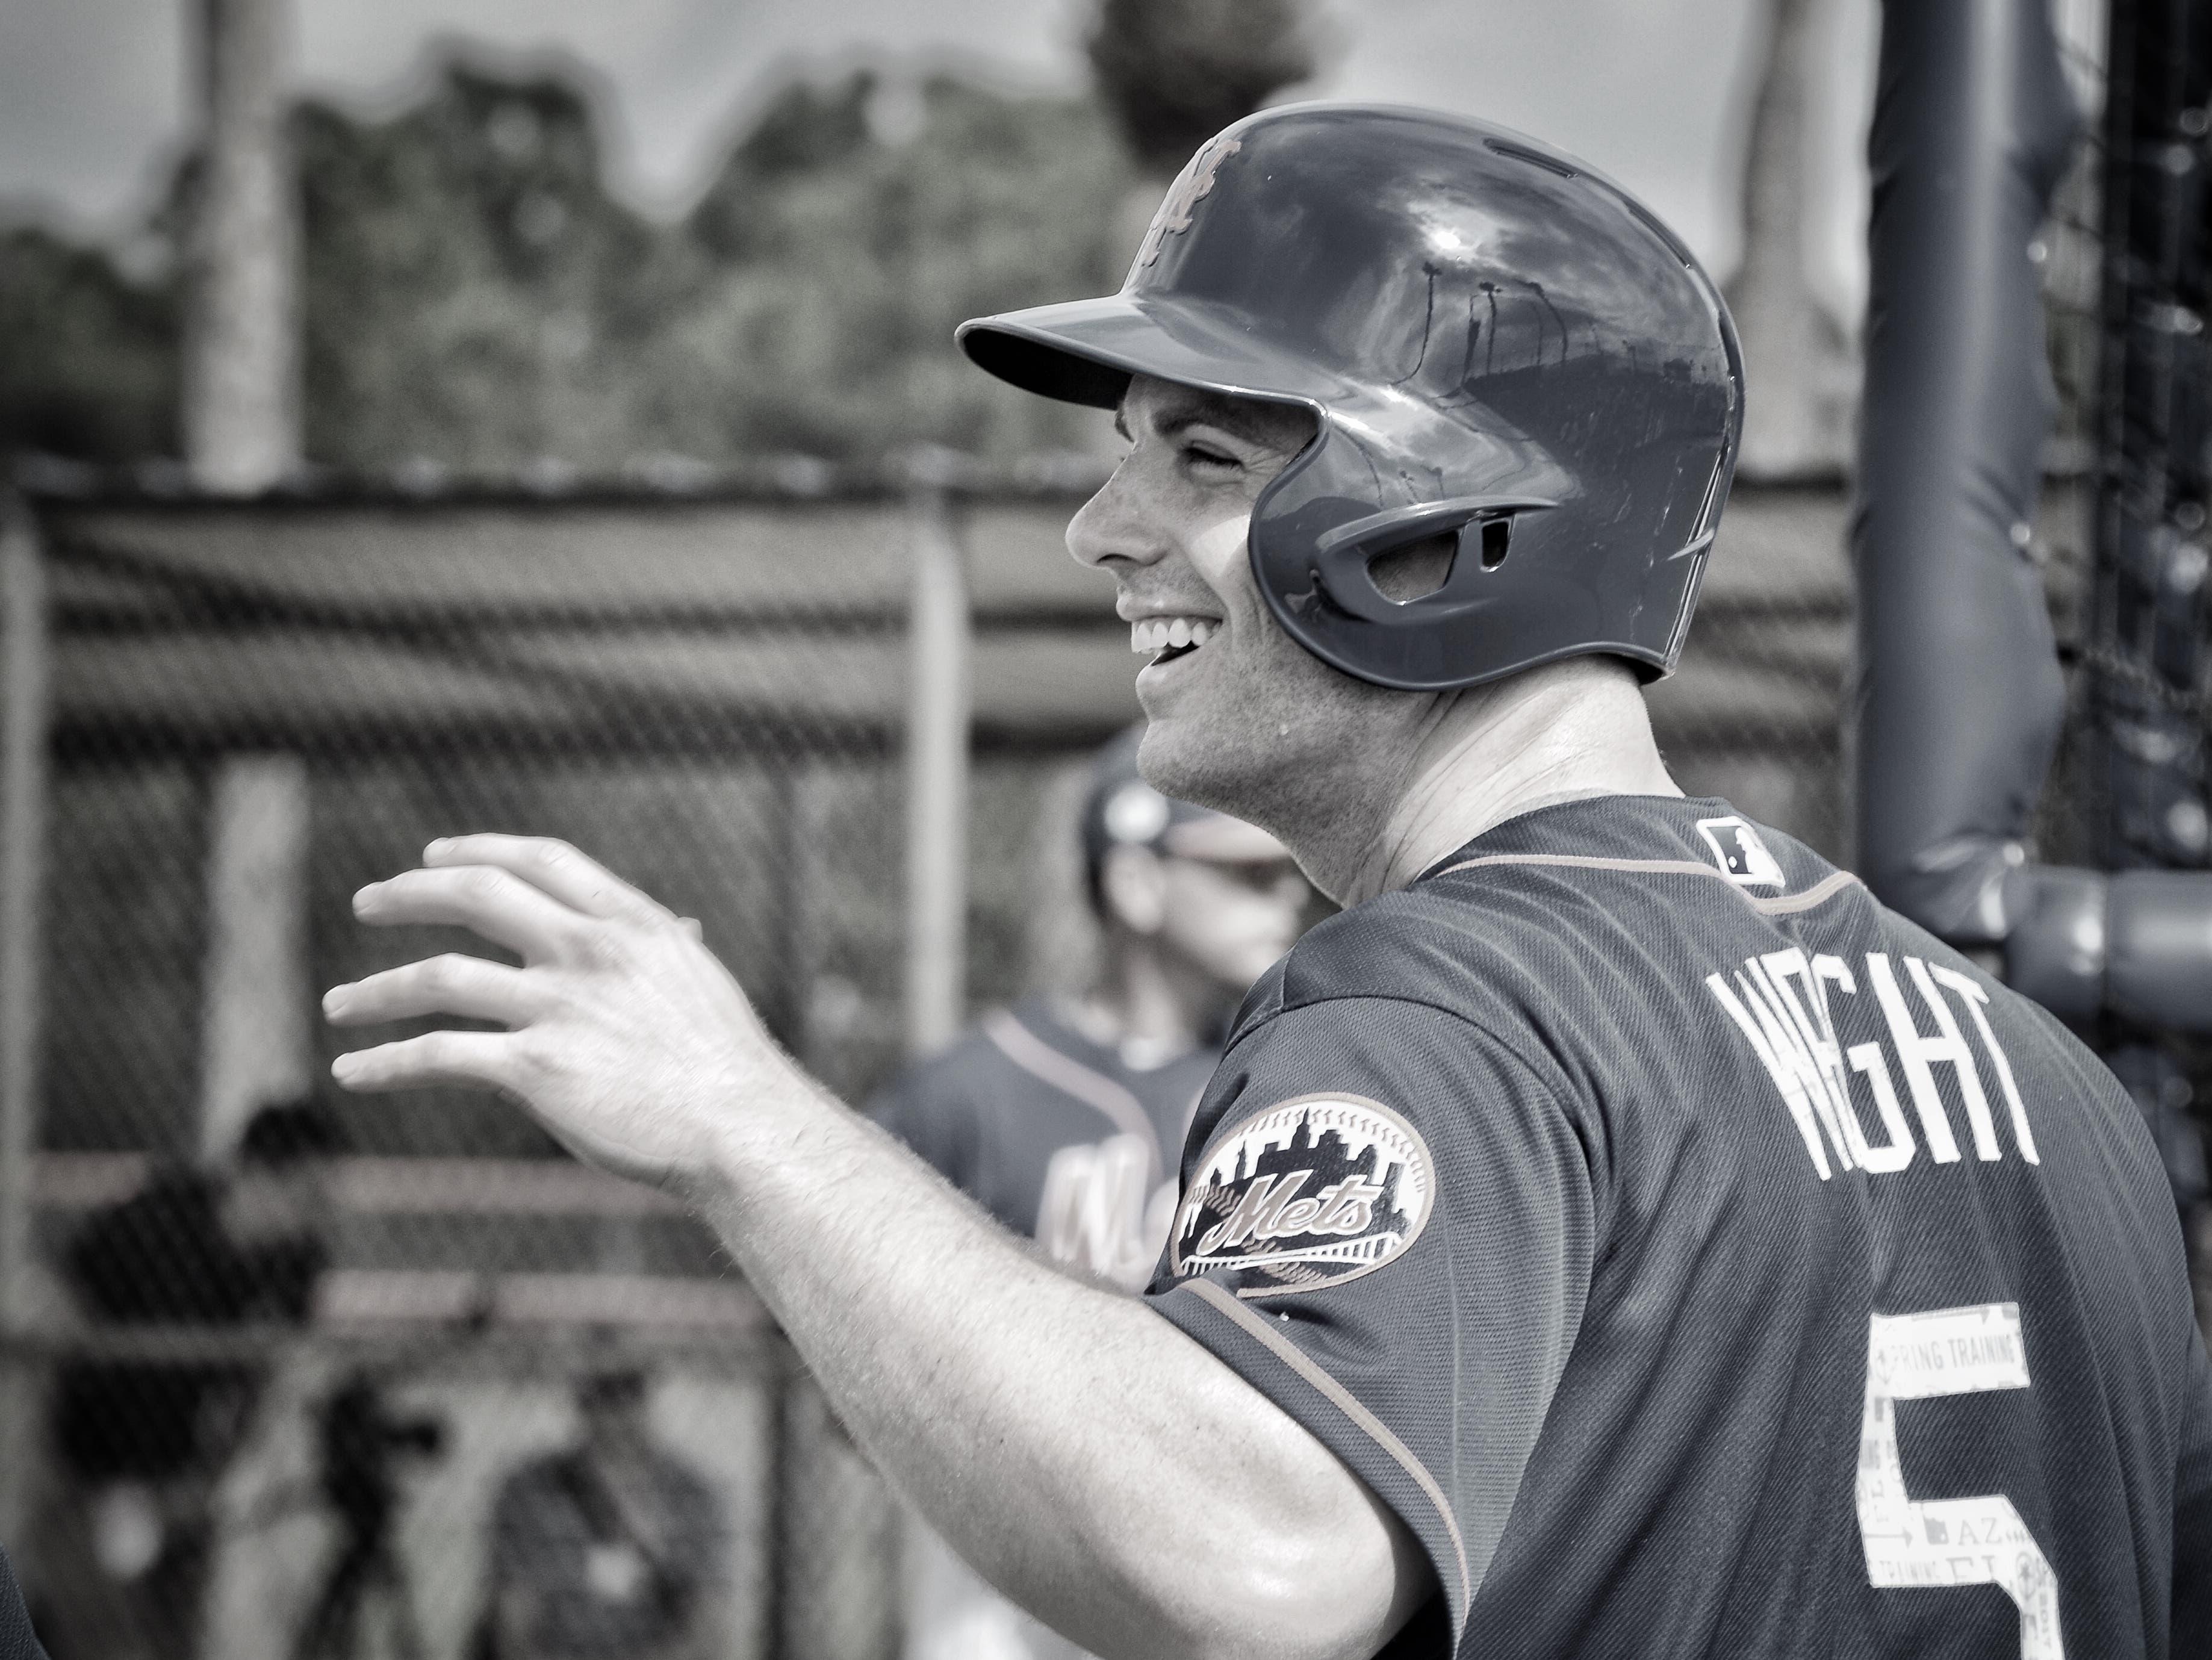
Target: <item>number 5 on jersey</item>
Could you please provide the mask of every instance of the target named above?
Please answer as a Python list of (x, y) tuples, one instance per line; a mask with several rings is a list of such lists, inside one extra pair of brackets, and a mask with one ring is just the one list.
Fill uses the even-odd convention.
[(1896, 1402), (2030, 1387), (2017, 1304), (2005, 1303), (1871, 1318), (1856, 1505), (1870, 1583), (1877, 1588), (1952, 1587), (1994, 1583), (2019, 1607), (2021, 1660), (2063, 1660), (2056, 1574), (2014, 1504), (2002, 1493), (1939, 1500), (1912, 1500), (1902, 1469), (1894, 1410)]

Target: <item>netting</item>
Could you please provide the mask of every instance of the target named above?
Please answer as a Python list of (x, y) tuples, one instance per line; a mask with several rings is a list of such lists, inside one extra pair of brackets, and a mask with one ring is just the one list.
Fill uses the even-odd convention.
[(1820, 485), (1795, 488), (1739, 486), (1726, 511), (1678, 674), (1654, 686), (1649, 698), (1656, 736), (1670, 769), (1687, 793), (1724, 797), (1753, 818), (1798, 836), (1833, 859), (1846, 852), (1849, 828), (1840, 761), (1839, 694), (1850, 647), (1851, 589), (1845, 539), (1845, 496), (1838, 487)]
[[(785, 1043), (848, 1098), (863, 1099), (902, 1057), (905, 733), (915, 692), (906, 629), (914, 513), (896, 495), (836, 499), (362, 501), (264, 505), (46, 502), (34, 541), (46, 595), (35, 1244), (28, 1314), (40, 1456), (15, 1495), (24, 1572), (56, 1660), (76, 1655), (884, 1654), (894, 1645), (896, 1534), (890, 1505), (698, 1225), (669, 1202), (578, 1168), (510, 1108), (457, 1091), (356, 1102), (319, 1084), (344, 1036), (312, 1018), (319, 988), (458, 943), (432, 930), (378, 935), (351, 921), (350, 892), (413, 861), (432, 836), (496, 827), (567, 837), (699, 923)], [(1134, 714), (1126, 638), (1103, 591), (1054, 549), (1066, 507), (1008, 496), (966, 514), (975, 741), (967, 877), (971, 999), (1011, 1000), (1052, 939), (1034, 821), (1069, 764)]]
[(2039, 857), (2054, 863), (2093, 866), (2102, 863), (2100, 842), (2106, 803), (2091, 761), (2091, 678), (2082, 672), (2090, 632), (2100, 455), (2105, 439), (2101, 299), (2106, 257), (2101, 207), (2107, 152), (2102, 132), (2106, 46), (2101, 6), (2070, 0), (2059, 11), (2061, 59), (2081, 119), (2070, 161), (2055, 189), (2044, 232), (2029, 251), (2042, 270), (2048, 360), (2056, 400), (2056, 419), (2045, 450), (2045, 506), (2029, 550), (2045, 569), (2059, 655), (2068, 674), (2069, 711), (2061, 747), (2039, 803), (2036, 835)]
[[(2061, 10), (2075, 25), (2067, 64), (2086, 126), (2045, 240), (2053, 367), (2062, 410), (2056, 454), (2077, 473), (2079, 542), (2094, 555), (2068, 562), (2055, 615), (2071, 692), (2066, 739), (2043, 800), (2039, 831), (2045, 858), (2105, 868), (2202, 869), (2212, 858), (2212, 820), (2207, 814), (2206, 721), (2212, 712), (2204, 593), (2212, 368), (2204, 338), (2208, 248), (2204, 187), (2212, 94), (2212, 39), (2204, 7), (2187, 0), (2072, 0)], [(2108, 1022), (2100, 1036), (2102, 1055), (2135, 1096), (2163, 1156), (2193, 1244), (2201, 1318), (2212, 1324), (2212, 1218), (2202, 1142), (2205, 1102), (2212, 1101), (2212, 1051), (2200, 1040)]]

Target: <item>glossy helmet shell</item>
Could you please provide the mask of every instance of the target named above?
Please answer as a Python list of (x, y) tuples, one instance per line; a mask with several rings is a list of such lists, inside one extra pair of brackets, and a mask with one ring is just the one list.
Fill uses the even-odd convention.
[[(957, 337), (975, 363), (1016, 386), (1056, 398), (1113, 408), (1135, 374), (1231, 395), (1304, 404), (1318, 416), (1317, 436), (1258, 496), (1249, 535), (1252, 569), (1273, 616), (1304, 648), (1343, 672), (1386, 688), (1428, 690), (1469, 686), (1571, 654), (1615, 654), (1653, 678), (1674, 666), (1730, 477), (1741, 422), (1741, 368), (1735, 331), (1717, 289), (1678, 240), (1619, 185), (1534, 140), (1471, 119), (1393, 106), (1307, 103), (1256, 113), (1208, 141), (1172, 185), (1118, 295), (970, 320)], [(1385, 596), (1369, 569), (1376, 556), (1447, 532), (1457, 538), (1449, 575), (1434, 593), (1401, 601)]]

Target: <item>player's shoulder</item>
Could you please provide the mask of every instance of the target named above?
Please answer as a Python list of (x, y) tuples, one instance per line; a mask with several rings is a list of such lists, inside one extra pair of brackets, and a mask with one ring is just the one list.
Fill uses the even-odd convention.
[(1278, 1011), (1344, 996), (1376, 996), (1425, 1003), (1471, 1014), (1519, 997), (1521, 988), (1558, 973), (1570, 960), (1569, 942), (1601, 951), (1606, 938), (1632, 926), (1611, 864), (1612, 839), (1589, 834), (1593, 822), (1604, 822), (1595, 804), (1578, 804), (1577, 823), (1559, 826), (1510, 821), (1474, 840), (1407, 886), (1350, 907), (1311, 928), (1279, 965), (1267, 992)]
[[(881, 1122), (904, 1119), (917, 1112), (940, 1118), (948, 1113), (969, 1113), (1002, 1091), (1012, 1067), (1001, 1046), (992, 1039), (988, 1016), (934, 1053), (910, 1063), (884, 1085), (869, 1104), (869, 1115)], [(1002, 1018), (1013, 1018), (1010, 1013), (997, 1012)]]
[(927, 1094), (959, 1091), (981, 1077), (996, 1073), (1005, 1067), (1004, 1054), (991, 1040), (981, 1022), (966, 1029), (945, 1047), (910, 1064), (899, 1076), (899, 1085), (909, 1093)]
[(963, 1093), (982, 1085), (994, 1085), (1021, 1068), (1015, 1056), (1032, 1046), (1060, 1047), (1060, 1025), (1042, 998), (1026, 998), (1009, 1009), (994, 1009), (933, 1055), (907, 1067), (902, 1080), (920, 1093)]
[(1543, 1000), (1534, 946), (1542, 919), (1535, 903), (1499, 897), (1474, 909), (1448, 896), (1418, 887), (1378, 897), (1325, 919), (1309, 931), (1250, 990), (1232, 1030), (1231, 1047), (1297, 1012), (1352, 1001), (1408, 1004), (1504, 1037), (1525, 1026), (1527, 1007)]
[(1492, 892), (1471, 907), (1463, 897), (1425, 884), (1376, 897), (1326, 919), (1306, 934), (1280, 964), (1281, 1000), (1286, 1008), (1344, 995), (1378, 995), (1455, 1005), (1490, 976), (1483, 970), (1526, 964), (1525, 936), (1543, 925), (1543, 906), (1533, 895)]
[(1066, 1064), (1089, 1065), (1091, 1046), (1060, 1017), (1047, 997), (1029, 997), (1012, 1006), (992, 1010), (941, 1050), (908, 1067), (886, 1089), (878, 1104), (897, 1104), (933, 1110), (982, 1113), (1003, 1098), (1033, 1098), (1041, 1079), (1048, 1082)]
[(1563, 801), (1520, 815), (1486, 831), (1406, 887), (1351, 908), (1311, 930), (1248, 1000), (1240, 1031), (1273, 1016), (1339, 997), (1382, 997), (1444, 1009), (1499, 1033), (1556, 1029), (1572, 1012), (1632, 1006), (1697, 982), (1735, 952), (1774, 948), (1765, 912), (1821, 902), (1856, 884), (1808, 848), (1751, 821), (1719, 800), (1608, 796)]

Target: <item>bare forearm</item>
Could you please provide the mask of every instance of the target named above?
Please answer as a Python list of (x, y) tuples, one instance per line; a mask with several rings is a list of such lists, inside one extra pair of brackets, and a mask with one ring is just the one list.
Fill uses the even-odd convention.
[[(1258, 1604), (1290, 1613), (1334, 1563), (1305, 1562), (1285, 1541), (1307, 1535), (1338, 1556), (1352, 1541), (1331, 1522), (1356, 1484), (1306, 1433), (1168, 1323), (1123, 1294), (1070, 1279), (1047, 1265), (872, 1127), (820, 1094), (796, 1085), (787, 1098), (757, 1103), (732, 1121), (726, 1151), (697, 1192), (702, 1207), (811, 1367), (848, 1427), (890, 1479), (976, 1568), (1014, 1598), (1102, 1656), (1229, 1652), (1239, 1635), (1286, 1652), (1248, 1619), (1223, 1632), (1224, 1609)], [(1277, 1584), (1254, 1584), (1252, 1542), (1276, 1541), (1259, 1572)], [(1371, 1582), (1388, 1603), (1388, 1541)]]
[(961, 1551), (1018, 1600), (1103, 1656), (1366, 1656), (1375, 1651), (1431, 1579), (1405, 1529), (1326, 1447), (1216, 1359), (1138, 1303), (1053, 1273), (905, 1152), (816, 1086), (769, 1041), (735, 982), (683, 921), (562, 844), (481, 835), (431, 844), (422, 867), (361, 891), (356, 909), (371, 923), (460, 923), (520, 955), (520, 968), (451, 955), (392, 969), (329, 992), (325, 1012), (338, 1025), (367, 1025), (434, 1012), (498, 1023), (503, 1031), (438, 1030), (340, 1056), (333, 1073), (349, 1090), (380, 1091), (453, 1082), (497, 1088), (522, 1101), (571, 1149), (607, 1169), (688, 1190), (712, 1219), (866, 1447)]

